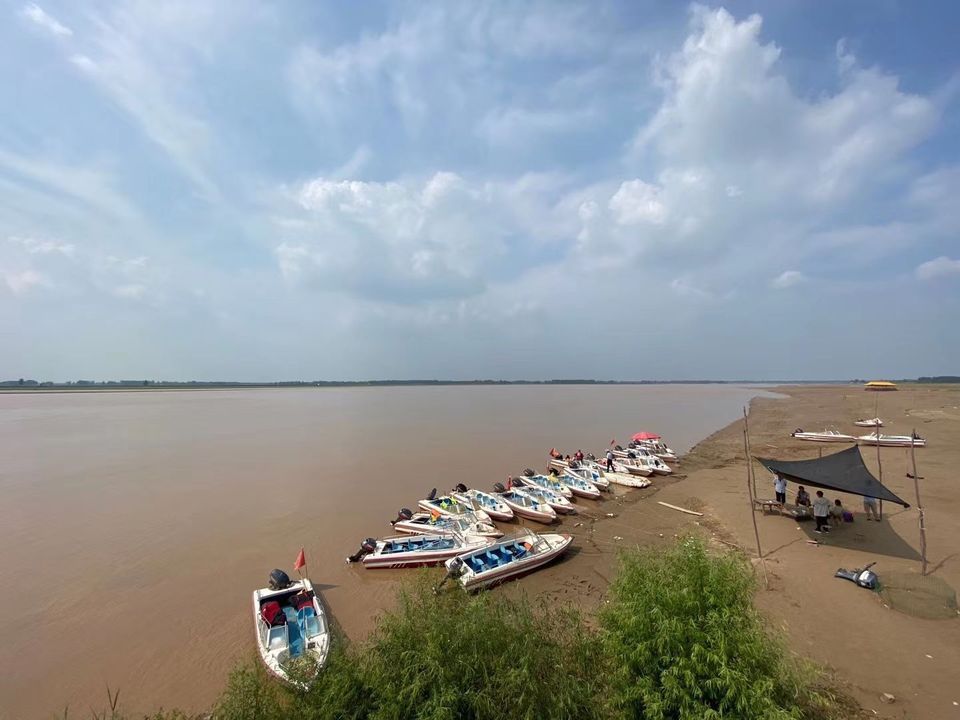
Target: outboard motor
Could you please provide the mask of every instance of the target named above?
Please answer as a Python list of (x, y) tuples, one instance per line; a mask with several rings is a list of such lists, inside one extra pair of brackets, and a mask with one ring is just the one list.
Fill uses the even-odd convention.
[(433, 488), (429, 494), (427, 498), (429, 500), (434, 500), (436, 496), (437, 489)]
[(587, 453), (586, 458), (592, 461), (594, 461), (596, 460), (596, 456), (592, 453)]
[(454, 578), (458, 577), (462, 574), (464, 565), (462, 559), (459, 557), (455, 557), (451, 560), (449, 569), (439, 584), (433, 587), (434, 594), (438, 594), (448, 578)]
[(411, 510), (407, 508), (401, 508), (398, 512), (396, 520), (391, 521), (391, 526), (397, 522), (402, 521), (407, 521), (412, 519), (413, 514)]
[(579, 461), (573, 460), (571, 460), (568, 464), (568, 466), (572, 469), (576, 469), (580, 467), (580, 465)]
[(357, 553), (348, 557), (346, 562), (356, 562), (360, 561), (362, 557), (375, 551), (377, 542), (375, 538), (366, 538), (361, 544), (360, 548)]
[(494, 490), (499, 493), (507, 492), (505, 487), (502, 483), (498, 482), (494, 484)]
[(458, 483), (455, 487), (455, 490), (460, 493), (465, 493), (468, 489), (466, 485), (462, 483)]
[(291, 583), (290, 579), (286, 572), (279, 569), (274, 569), (269, 576), (269, 588), (272, 590), (282, 590), (290, 587)]
[(527, 477), (532, 477), (536, 474), (534, 470), (530, 468), (526, 468), (523, 472), (523, 475)]
[(630, 458), (635, 459), (637, 456), (635, 452), (631, 450), (632, 451), (628, 451), (627, 455), (629, 459)]
[(619, 451), (623, 451), (625, 449), (620, 445), (619, 444), (615, 446), (615, 449)]
[(862, 568), (856, 569), (849, 571), (842, 568), (837, 570), (835, 577), (846, 579), (865, 589), (876, 590), (879, 584), (879, 577), (870, 569), (876, 562), (872, 562)]

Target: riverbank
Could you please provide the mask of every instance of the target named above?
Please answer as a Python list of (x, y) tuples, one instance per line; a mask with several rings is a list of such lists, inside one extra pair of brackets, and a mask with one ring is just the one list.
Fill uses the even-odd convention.
[[(960, 620), (924, 620), (887, 608), (879, 596), (832, 577), (838, 567), (856, 568), (874, 560), (882, 581), (884, 573), (919, 572), (919, 538), (916, 509), (886, 505), (883, 523), (864, 522), (860, 497), (828, 492), (855, 512), (857, 521), (826, 536), (815, 536), (809, 526), (778, 515), (756, 515), (770, 586), (757, 592), (756, 603), (777, 633), (797, 652), (829, 668), (867, 711), (885, 718), (960, 718), (956, 671), (960, 664)], [(607, 584), (614, 571), (616, 548), (664, 543), (689, 530), (704, 532), (719, 544), (737, 546), (753, 557), (757, 556), (746, 485), (746, 470), (741, 421), (735, 421), (696, 445), (681, 461), (677, 478), (655, 480), (655, 486), (604, 504), (600, 517), (566, 521), (577, 536), (578, 551), (564, 562), (525, 580), (523, 592), (547, 594), (594, 613), (604, 601)], [(929, 443), (916, 453), (926, 512), (930, 572), (956, 588), (960, 587), (960, 529), (956, 520), (960, 502), (953, 471), (960, 463), (960, 388), (952, 386), (916, 386), (880, 397), (880, 414), (889, 433), (906, 434), (915, 428)], [(815, 430), (833, 425), (850, 432), (854, 418), (873, 416), (874, 395), (849, 386), (775, 388), (788, 397), (778, 400), (757, 397), (750, 405), (752, 454), (794, 459), (816, 457), (819, 444), (793, 440), (789, 432), (798, 427)], [(914, 506), (913, 481), (906, 477), (908, 449), (882, 448), (883, 483)], [(769, 477), (758, 464), (759, 496), (774, 496)], [(703, 517), (690, 516), (659, 505), (657, 500), (703, 512)], [(870, 471), (878, 474), (875, 448), (862, 448)], [(884, 692), (897, 698), (892, 705), (879, 701)], [(846, 446), (822, 446), (827, 454)], [(817, 537), (819, 546), (806, 542)]]

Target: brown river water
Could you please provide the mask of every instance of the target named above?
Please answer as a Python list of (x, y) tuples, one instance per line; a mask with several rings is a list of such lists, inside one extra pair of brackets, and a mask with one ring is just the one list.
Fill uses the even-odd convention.
[(364, 537), (388, 534), (398, 507), (412, 507), (434, 487), (446, 490), (459, 482), (485, 489), (526, 467), (544, 468), (548, 448), (602, 452), (614, 436), (620, 443), (637, 430), (656, 430), (680, 453), (735, 418), (759, 388), (718, 385), (652, 385), (644, 386), (494, 386), (0, 394), (0, 575), (5, 583), (0, 601), (0, 719), (50, 717), (69, 704), (73, 716), (105, 705), (107, 685), (121, 690), (121, 706), (132, 712), (173, 706), (199, 712), (213, 702), (232, 665), (255, 654), (249, 595), (276, 566), (290, 571), (299, 548), (305, 546), (309, 574), (323, 593), (329, 612), (351, 638), (360, 639), (372, 628), (378, 609), (388, 607), (402, 570), (368, 570), (343, 563)]

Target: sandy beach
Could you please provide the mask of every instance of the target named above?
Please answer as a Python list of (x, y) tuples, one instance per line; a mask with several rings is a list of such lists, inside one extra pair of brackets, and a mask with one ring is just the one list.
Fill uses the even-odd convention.
[[(960, 621), (920, 619), (886, 607), (881, 597), (832, 576), (838, 567), (854, 568), (873, 561), (882, 582), (885, 573), (919, 572), (919, 533), (913, 481), (906, 477), (910, 450), (882, 447), (883, 483), (911, 504), (909, 510), (887, 503), (882, 523), (865, 522), (860, 497), (828, 492), (855, 512), (855, 521), (823, 536), (813, 535), (813, 522), (799, 523), (785, 516), (756, 514), (770, 587), (758, 591), (755, 601), (774, 629), (799, 654), (825, 666), (872, 718), (960, 718), (960, 690), (956, 683), (960, 657)], [(599, 606), (615, 565), (616, 548), (666, 542), (685, 532), (705, 532), (721, 546), (736, 546), (755, 559), (755, 541), (750, 515), (741, 422), (734, 422), (698, 444), (681, 462), (673, 479), (656, 478), (655, 486), (607, 503), (597, 518), (570, 519), (579, 547), (567, 560), (527, 579), (510, 592), (540, 592), (578, 604), (589, 614)], [(914, 427), (929, 443), (917, 455), (922, 500), (926, 511), (929, 573), (960, 588), (960, 525), (955, 521), (960, 502), (953, 470), (960, 462), (960, 387), (916, 385), (881, 395), (879, 408), (887, 433), (908, 434)], [(802, 386), (777, 389), (786, 399), (755, 398), (750, 409), (752, 454), (802, 460), (848, 447), (793, 440), (789, 432), (799, 427), (815, 431), (831, 426), (852, 434), (854, 419), (873, 416), (874, 396), (855, 386)], [(772, 477), (756, 465), (759, 496), (773, 498)], [(657, 500), (704, 512), (703, 517), (686, 515), (658, 504)], [(877, 475), (875, 447), (861, 448), (868, 467)], [(892, 705), (880, 702), (883, 692), (896, 697)], [(797, 488), (791, 485), (788, 498), (791, 502)]]

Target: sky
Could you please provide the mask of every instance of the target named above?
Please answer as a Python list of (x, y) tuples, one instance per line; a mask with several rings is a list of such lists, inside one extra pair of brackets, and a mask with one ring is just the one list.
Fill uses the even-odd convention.
[(0, 2), (0, 378), (268, 380), (284, 379), (838, 379), (960, 373), (960, 56), (955, 39), (960, 7), (938, 2), (859, 1), (698, 4), (632, 2), (257, 2), (251, 1)]

